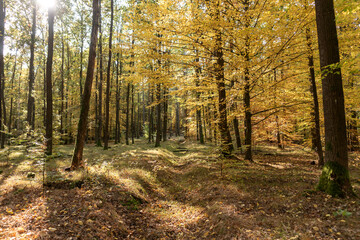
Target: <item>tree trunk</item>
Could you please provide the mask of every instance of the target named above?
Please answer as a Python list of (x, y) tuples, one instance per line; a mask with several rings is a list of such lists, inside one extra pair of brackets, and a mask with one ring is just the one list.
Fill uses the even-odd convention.
[(108, 149), (109, 135), (109, 127), (110, 115), (109, 117), (110, 109), (110, 76), (111, 70), (112, 50), (112, 42), (113, 28), (114, 10), (114, 6), (113, 0), (111, 0), (111, 14), (110, 27), (109, 46), (109, 50), (107, 72), (107, 78), (106, 97), (106, 111), (105, 109), (106, 115), (105, 119), (104, 138), (104, 150)]
[(157, 118), (156, 125), (156, 136), (155, 147), (160, 147), (161, 135), (161, 103), (160, 105), (161, 97), (161, 84), (158, 83), (156, 86), (157, 86), (156, 93), (157, 104), (156, 109)]
[(327, 193), (333, 196), (344, 196), (353, 194), (352, 188), (350, 182), (348, 167), (348, 155), (347, 148), (346, 127), (343, 90), (341, 73), (339, 51), (333, 0), (316, 0), (315, 2), (318, 39), (320, 58), (320, 63), (322, 74), (323, 99), (325, 128), (325, 163), (321, 177), (318, 185), (318, 189)]
[(134, 143), (135, 131), (134, 114), (134, 110), (135, 112), (134, 105), (134, 84), (131, 84), (131, 116), (130, 114), (131, 120), (131, 125), (130, 123), (131, 131), (131, 139), (133, 145)]
[(125, 137), (126, 145), (129, 145), (129, 136), (130, 126), (129, 122), (130, 108), (130, 89), (131, 85), (129, 82), (127, 86), (126, 101), (126, 128)]
[[(154, 108), (155, 107), (151, 106), (149, 112), (149, 143), (153, 142), (154, 124)], [(149, 84), (149, 107), (154, 101), (154, 95), (153, 90), (151, 86), (151, 84)]]
[(35, 101), (33, 94), (35, 77), (34, 70), (34, 57), (35, 47), (36, 27), (36, 1), (34, 0), (32, 2), (33, 6), (32, 25), (32, 29), (30, 47), (30, 55), (29, 76), (28, 96), (27, 115), (27, 121), (29, 125), (34, 130), (33, 113)]
[(81, 23), (80, 30), (80, 36), (81, 40), (80, 53), (80, 63), (79, 80), (79, 85), (80, 99), (82, 99), (83, 89), (82, 83), (83, 73), (83, 57), (84, 39), (84, 28), (83, 30), (84, 24), (83, 13), (80, 13), (80, 25)]
[(101, 0), (99, 0), (99, 58), (100, 63), (98, 67), (100, 77), (99, 75), (98, 95), (98, 116), (96, 129), (97, 133), (97, 141), (96, 146), (100, 147), (101, 146), (103, 145), (101, 144), (102, 138), (102, 93), (103, 73), (103, 62), (102, 43), (102, 25), (101, 6)]
[(52, 124), (53, 116), (53, 111), (52, 84), (52, 74), (53, 56), (54, 34), (54, 26), (55, 10), (50, 8), (49, 8), (48, 13), (49, 34), (48, 41), (48, 53), (46, 67), (46, 132), (45, 136), (46, 140), (46, 154), (48, 155), (52, 155), (53, 135), (53, 122)]
[(228, 126), (227, 120), (226, 93), (225, 85), (224, 70), (224, 62), (222, 46), (222, 39), (220, 30), (218, 29), (216, 33), (215, 53), (216, 63), (214, 71), (215, 71), (215, 74), (218, 92), (218, 98), (219, 120), (219, 128), (221, 140), (221, 151), (224, 156), (230, 155), (233, 149), (233, 147), (230, 132)]
[(352, 110), (348, 126), (349, 130), (349, 150), (351, 151), (355, 151), (359, 150), (359, 146), (358, 131), (358, 127), (357, 120), (358, 116), (356, 111)]
[[(8, 125), (8, 130), (9, 134), (11, 134), (12, 128), (12, 124), (13, 108), (13, 104), (14, 98), (13, 94), (11, 95), (10, 104), (9, 118)], [(13, 70), (11, 78), (11, 90), (13, 93), (14, 89), (14, 83), (16, 71), (17, 63), (17, 49), (15, 52), (15, 56)]]
[[(321, 142), (320, 123), (319, 105), (318, 101), (317, 88), (315, 78), (314, 60), (312, 42), (310, 28), (306, 27), (306, 36), (308, 55), (309, 78), (310, 84), (310, 90), (312, 97), (313, 102), (312, 104), (311, 115), (312, 127), (311, 125), (312, 145), (312, 149), (316, 151), (318, 155), (318, 159), (319, 159), (318, 163), (319, 167), (324, 165), (324, 160), (322, 146)], [(307, 7), (307, 0), (305, 5)]]
[[(196, 113), (196, 119), (197, 127), (198, 139), (200, 142), (200, 144), (204, 144), (205, 143), (204, 138), (202, 123), (201, 110), (201, 106), (197, 106)], [(199, 61), (199, 57), (197, 56), (195, 60), (196, 65), (195, 70), (195, 74), (196, 74), (195, 78), (196, 92), (196, 96), (197, 104), (201, 103), (200, 102), (199, 84), (199, 80), (201, 72), (200, 64)], [(198, 51), (196, 49), (196, 55), (198, 55)]]
[(61, 139), (63, 138), (64, 128), (64, 71), (65, 53), (64, 39), (62, 36), (61, 49), (61, 84), (60, 88), (61, 96), (61, 106), (59, 114), (60, 116), (60, 129)]
[[(71, 142), (71, 126), (72, 122), (70, 121), (71, 117), (68, 115), (71, 115), (71, 111), (66, 111), (65, 116), (65, 122), (66, 128), (65, 126), (66, 137), (65, 144), (67, 144)], [(67, 82), (71, 82), (71, 53), (69, 44), (67, 44)], [(69, 91), (69, 86), (67, 83), (66, 88), (66, 92), (65, 109), (67, 109), (68, 110), (70, 108)]]
[(168, 101), (167, 90), (164, 86), (164, 92), (163, 96), (164, 100), (163, 106), (164, 110), (163, 119), (163, 128), (162, 134), (163, 142), (167, 141), (167, 132), (168, 112)]
[(233, 125), (235, 134), (236, 144), (237, 148), (241, 148), (242, 144), (241, 146), (241, 140), (239, 128), (239, 122), (236, 116), (235, 116), (233, 120)]
[(3, 92), (4, 87), (3, 83), (4, 73), (4, 38), (5, 22), (5, 18), (4, 1), (0, 0), (0, 129), (1, 133), (0, 135), (1, 141), (0, 148), (4, 148), (4, 142), (3, 140), (5, 136), (3, 132), (3, 123), (4, 125), (3, 116), (3, 112), (2, 110), (3, 102), (4, 96), (3, 98), (4, 90)]
[[(244, 93), (243, 100), (244, 98), (245, 118), (244, 124), (245, 134), (245, 160), (253, 161), (252, 156), (252, 116), (251, 109), (250, 86), (250, 72), (249, 68), (250, 60), (250, 36), (247, 34), (245, 37), (245, 60), (244, 79), (245, 77)], [(245, 0), (245, 7), (244, 9), (246, 13), (248, 12), (249, 8), (249, 1)], [(249, 21), (249, 16), (246, 17), (245, 28), (249, 28), (250, 24)]]
[(122, 59), (120, 59), (120, 53), (118, 53), (117, 56), (116, 75), (116, 117), (115, 140), (115, 144), (120, 143), (121, 139), (121, 135), (120, 114), (120, 99), (121, 87), (121, 83), (119, 80), (119, 76), (121, 79), (122, 71)]
[(180, 104), (177, 100), (176, 105), (176, 113), (175, 128), (175, 134), (177, 137), (180, 136)]
[(92, 84), (94, 72), (96, 53), (96, 47), (98, 34), (99, 16), (100, 8), (99, 4), (99, 0), (93, 0), (93, 15), (91, 36), (91, 40), (89, 52), (89, 56), (87, 72), (84, 89), (83, 97), (82, 99), (80, 117), (78, 127), (77, 140), (76, 140), (74, 152), (72, 160), (71, 170), (73, 170), (83, 166), (84, 163), (82, 158), (83, 156), (83, 150), (85, 142), (85, 138), (87, 127), (87, 121), (90, 103), (91, 91)]

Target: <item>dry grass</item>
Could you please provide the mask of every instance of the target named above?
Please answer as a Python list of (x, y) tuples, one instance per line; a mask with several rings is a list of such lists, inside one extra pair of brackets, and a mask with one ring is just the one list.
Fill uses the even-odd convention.
[[(309, 163), (314, 160), (315, 156), (296, 147), (283, 152), (268, 145), (257, 149), (254, 164), (239, 160), (219, 158), (214, 146), (191, 143), (181, 144), (174, 140), (163, 144), (163, 148), (156, 149), (144, 142), (139, 141), (134, 145), (113, 145), (108, 152), (90, 145), (84, 150), (87, 166), (84, 170), (69, 173), (63, 170), (70, 165), (72, 146), (58, 146), (53, 157), (45, 159), (40, 148), (26, 149), (22, 147), (13, 147), (0, 151), (1, 160), (0, 165), (0, 239), (7, 239), (194, 239), (357, 239), (360, 234), (360, 199), (336, 199), (321, 193), (313, 191), (321, 171)], [(360, 193), (360, 160), (356, 154), (351, 156), (351, 168), (352, 182), (356, 192)]]

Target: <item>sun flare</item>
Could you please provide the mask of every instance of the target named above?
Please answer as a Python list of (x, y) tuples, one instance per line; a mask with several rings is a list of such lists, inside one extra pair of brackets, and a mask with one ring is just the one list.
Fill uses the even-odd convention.
[(41, 8), (47, 9), (54, 8), (56, 4), (56, 0), (37, 0), (37, 2)]

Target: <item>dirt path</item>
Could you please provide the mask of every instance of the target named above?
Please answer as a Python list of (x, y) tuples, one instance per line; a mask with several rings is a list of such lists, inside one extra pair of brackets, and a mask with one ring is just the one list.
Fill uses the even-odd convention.
[[(82, 172), (68, 173), (63, 170), (70, 162), (72, 146), (58, 146), (56, 157), (51, 159), (42, 166), (41, 156), (35, 148), (27, 152), (19, 148), (14, 156), (14, 149), (3, 154), (8, 158), (1, 162), (0, 232), (0, 239), (340, 239), (360, 239), (360, 199), (335, 199), (313, 190), (321, 171), (309, 163), (314, 160), (314, 156), (295, 149), (281, 152), (271, 147), (262, 147), (255, 157), (255, 164), (236, 159), (219, 159), (214, 146), (208, 145), (204, 146), (192, 143), (180, 143), (174, 140), (164, 144), (163, 148), (157, 149), (143, 142), (139, 142), (132, 146), (118, 145), (107, 151), (94, 147), (88, 147), (85, 152), (88, 167)], [(359, 193), (360, 161), (353, 156), (351, 168), (352, 180), (355, 190)], [(46, 169), (45, 176), (46, 187), (42, 187), (42, 169)], [(28, 175), (34, 173), (34, 178)]]

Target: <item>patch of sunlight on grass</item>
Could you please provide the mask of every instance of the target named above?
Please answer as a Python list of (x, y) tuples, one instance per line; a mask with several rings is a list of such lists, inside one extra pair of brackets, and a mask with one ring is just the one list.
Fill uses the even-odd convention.
[(33, 161), (29, 160), (27, 161), (25, 161), (18, 165), (16, 169), (15, 173), (20, 173), (26, 171), (34, 171), (35, 167), (36, 168), (33, 164)]
[(23, 152), (15, 151), (17, 152), (14, 152), (10, 153), (8, 157), (10, 161), (11, 160), (20, 160), (24, 158), (25, 156)]
[(65, 168), (69, 166), (70, 166), (71, 162), (71, 159), (53, 159), (51, 160), (46, 162), (45, 165), (47, 169), (56, 168)]
[(196, 206), (189, 205), (174, 201), (159, 201), (155, 204), (151, 204), (143, 211), (153, 214), (163, 221), (175, 226), (185, 226), (190, 224), (194, 224), (208, 215), (204, 214), (205, 208)]
[(100, 168), (96, 167), (88, 167), (90, 175), (95, 175), (104, 177), (112, 183), (118, 185), (123, 188), (127, 191), (136, 195), (144, 199), (148, 199), (150, 193), (158, 195), (165, 196), (166, 192), (160, 185), (152, 172), (143, 169), (137, 168), (117, 170), (109, 168), (104, 167)]
[(10, 176), (6, 179), (4, 181), (1, 185), (1, 188), (5, 189), (9, 189), (12, 187), (25, 187), (29, 186), (36, 187), (41, 187), (42, 185), (42, 176), (41, 174), (37, 174), (35, 178), (36, 179), (29, 179), (25, 176), (27, 175), (20, 176), (22, 175), (12, 175)]

